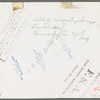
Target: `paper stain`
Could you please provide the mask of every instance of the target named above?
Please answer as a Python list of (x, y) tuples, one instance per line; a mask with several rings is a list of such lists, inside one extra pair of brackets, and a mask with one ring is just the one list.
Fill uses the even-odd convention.
[(70, 9), (74, 7), (73, 6), (72, 2), (61, 2), (61, 7)]
[(80, 7), (76, 5), (75, 6), (75, 2), (61, 2), (61, 7), (67, 9), (73, 9), (71, 8), (77, 9), (81, 9), (85, 7)]
[(23, 9), (24, 7), (24, 3), (22, 2), (14, 2), (12, 3), (13, 5), (13, 11), (17, 10), (18, 9)]

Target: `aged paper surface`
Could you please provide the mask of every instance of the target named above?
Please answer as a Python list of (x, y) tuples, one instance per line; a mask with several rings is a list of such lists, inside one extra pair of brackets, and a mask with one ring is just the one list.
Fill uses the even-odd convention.
[(100, 16), (99, 11), (100, 7), (100, 3), (92, 2), (87, 3), (81, 2), (82, 3), (77, 2), (73, 2), (71, 8), (66, 7), (62, 7), (61, 2), (56, 3), (56, 2), (41, 3), (41, 2), (36, 3), (32, 3), (24, 2), (24, 5), (23, 9), (18, 9), (13, 11), (12, 7), (12, 3), (0, 3), (0, 70), (0, 98), (24, 98), (22, 97), (31, 98), (87, 98), (85, 97), (92, 98), (99, 98), (100, 96), (100, 60), (99, 62), (100, 56)]

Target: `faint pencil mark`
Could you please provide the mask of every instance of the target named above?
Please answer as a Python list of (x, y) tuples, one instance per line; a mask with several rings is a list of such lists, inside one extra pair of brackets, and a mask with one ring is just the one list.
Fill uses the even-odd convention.
[(31, 72), (30, 72), (29, 68), (27, 68), (29, 73), (31, 74)]

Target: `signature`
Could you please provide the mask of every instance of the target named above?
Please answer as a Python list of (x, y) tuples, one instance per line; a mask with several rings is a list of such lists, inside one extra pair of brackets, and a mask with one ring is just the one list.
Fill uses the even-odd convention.
[(57, 35), (55, 30), (54, 32), (51, 39), (47, 41), (49, 42), (46, 43), (48, 43), (46, 48), (43, 49), (44, 53), (47, 53), (50, 47), (54, 44), (55, 44), (54, 41), (59, 39), (59, 38), (62, 33), (63, 27), (64, 29), (65, 24), (64, 24), (61, 29), (59, 33)]

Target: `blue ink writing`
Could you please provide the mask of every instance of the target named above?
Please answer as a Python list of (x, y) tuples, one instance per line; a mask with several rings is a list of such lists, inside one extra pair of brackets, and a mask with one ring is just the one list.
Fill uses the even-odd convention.
[(42, 60), (42, 59), (39, 53), (34, 50), (33, 50), (36, 56), (36, 59), (38, 63), (44, 70), (45, 71), (46, 71), (45, 68), (46, 67), (43, 61)]
[(59, 37), (59, 39), (64, 51), (67, 55), (67, 57), (68, 55), (71, 60), (73, 58), (71, 54), (71, 50), (69, 49), (66, 43), (63, 38)]
[(17, 60), (18, 59), (14, 59), (13, 55), (12, 58), (13, 61), (15, 66), (14, 66), (17, 73), (18, 74), (20, 75), (21, 80), (23, 80), (23, 76), (22, 78), (23, 73)]

